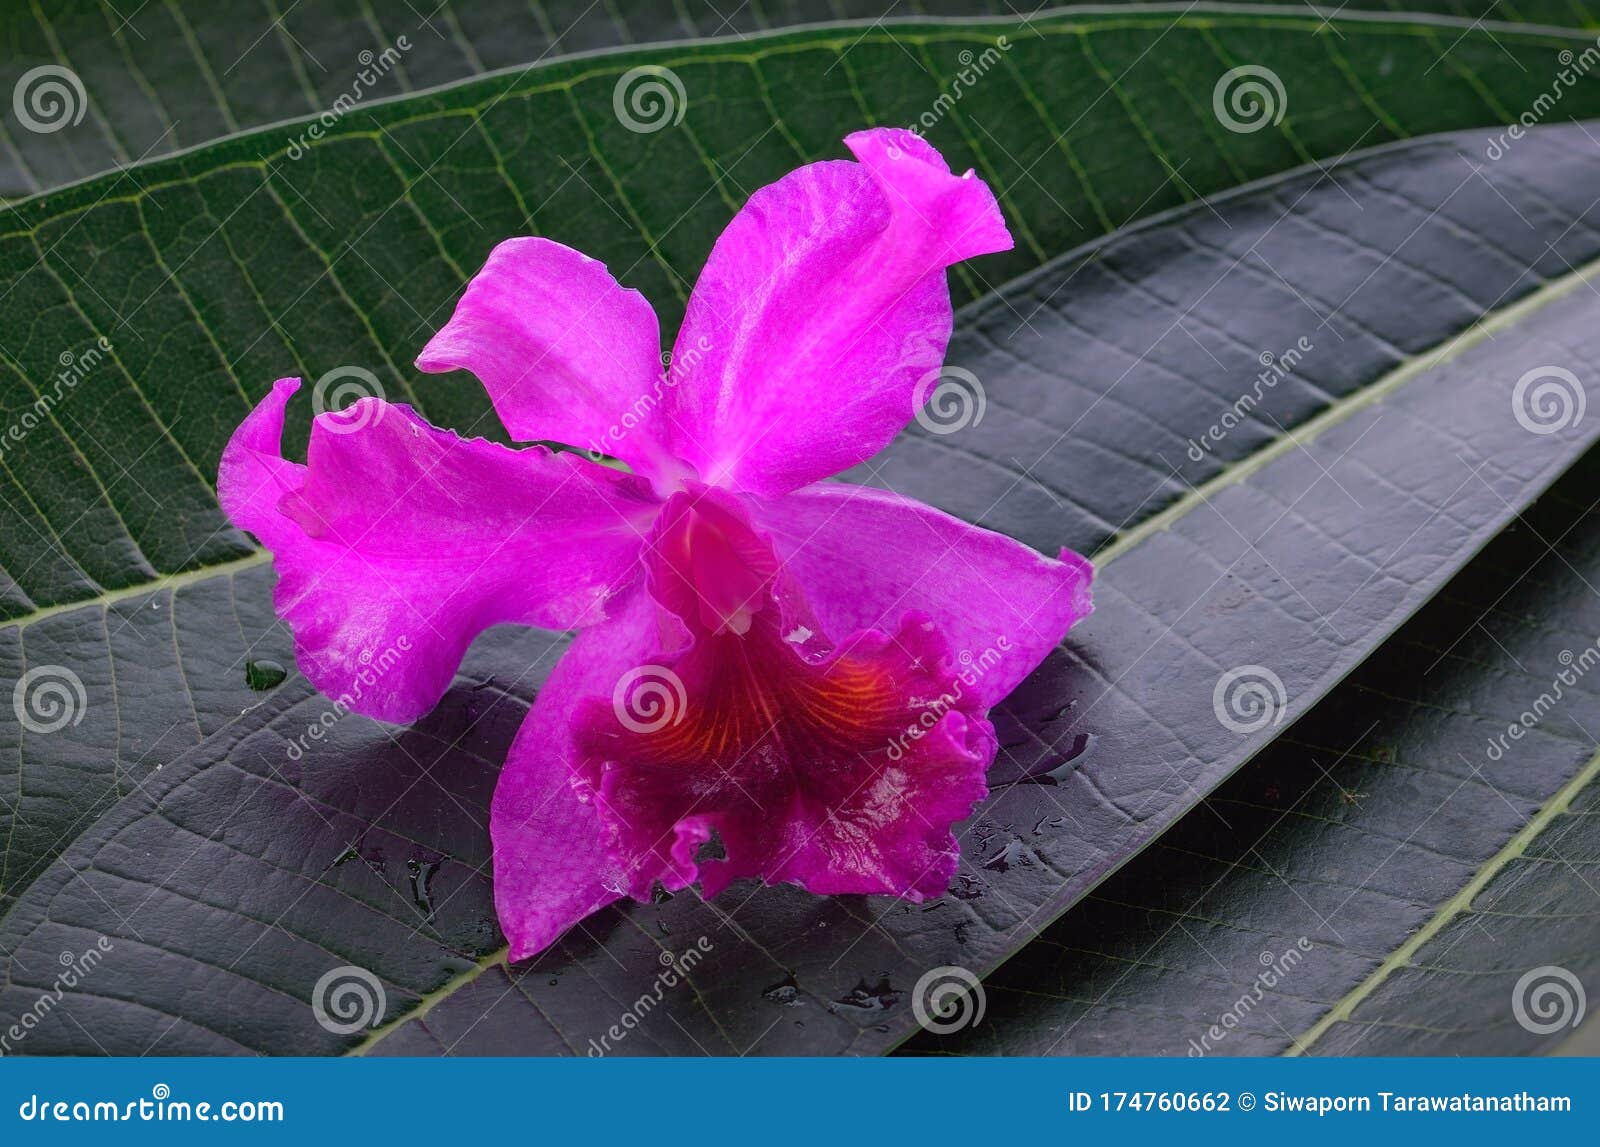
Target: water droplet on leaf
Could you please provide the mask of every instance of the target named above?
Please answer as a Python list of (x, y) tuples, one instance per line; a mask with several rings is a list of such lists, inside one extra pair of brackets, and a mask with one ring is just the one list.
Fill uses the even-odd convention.
[(846, 996), (836, 1001), (838, 1006), (852, 1010), (866, 1012), (884, 1011), (893, 1006), (898, 1000), (901, 993), (892, 988), (887, 978), (880, 978), (875, 985), (869, 986), (864, 977)]
[(275, 687), (285, 680), (287, 672), (283, 665), (275, 661), (263, 659), (249, 661), (246, 666), (246, 683), (254, 691), (264, 691)]
[(434, 910), (431, 898), (431, 883), (440, 866), (438, 861), (425, 862), (409, 858), (406, 862), (411, 881), (413, 900), (429, 921), (433, 918)]
[(764, 998), (772, 1002), (785, 1006), (793, 1007), (802, 1006), (803, 1001), (800, 997), (800, 988), (791, 972), (782, 981), (763, 990), (762, 994)]
[(962, 900), (971, 900), (976, 899), (984, 895), (984, 886), (982, 881), (975, 876), (967, 874), (958, 874), (949, 891), (952, 896)]

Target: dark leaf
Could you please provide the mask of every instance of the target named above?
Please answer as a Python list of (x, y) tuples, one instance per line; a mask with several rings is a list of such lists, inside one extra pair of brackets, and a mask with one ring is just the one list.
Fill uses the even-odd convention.
[(920, 1035), (907, 1050), (965, 1054), (1506, 1054), (1552, 1050), (1583, 1015), (1566, 980), (1567, 1003), (1552, 993), (1536, 1011), (1540, 984), (1560, 991), (1564, 973), (1588, 985), (1600, 971), (1591, 932), (1600, 901), (1600, 524), (1594, 507), (1600, 456), (1592, 451), (1380, 650), (1275, 744), (986, 981), (986, 1014), (979, 1024), (943, 1036)]

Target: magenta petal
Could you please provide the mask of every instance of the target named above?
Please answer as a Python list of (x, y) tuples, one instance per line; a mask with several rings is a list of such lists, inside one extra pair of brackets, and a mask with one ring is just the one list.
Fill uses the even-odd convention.
[(580, 634), (545, 681), (508, 755), (494, 797), (491, 815), (497, 913), (514, 961), (537, 954), (579, 920), (623, 895), (623, 879), (608, 850), (595, 804), (582, 801), (573, 785), (580, 759), (574, 744), (577, 708), (597, 696), (609, 698), (621, 676), (660, 647), (653, 602), (639, 586), (613, 619)]
[(480, 378), (512, 438), (523, 441), (552, 441), (623, 458), (643, 473), (655, 475), (662, 461), (659, 409), (664, 387), (658, 318), (638, 291), (621, 288), (602, 263), (549, 239), (524, 237), (500, 242), (468, 285), (449, 322), (428, 342), (415, 364), (430, 374), (465, 368)]
[(880, 451), (913, 415), (920, 383), (940, 367), (953, 322), (944, 268), (963, 259), (1012, 246), (992, 192), (971, 173), (953, 176), (935, 150), (910, 132), (880, 128), (848, 137), (859, 162), (813, 163), (756, 192), (720, 237), (694, 289), (673, 355), (670, 444), (707, 482), (753, 493), (780, 494), (846, 468)]
[(1071, 626), (1091, 612), (1092, 567), (1087, 560), (1065, 549), (1055, 561), (1001, 534), (975, 527), (923, 504), (886, 491), (840, 483), (824, 483), (755, 505), (754, 518), (772, 537), (778, 554), (793, 578), (804, 586), (809, 604), (825, 630), (836, 633), (884, 626), (910, 608), (930, 614), (950, 645), (983, 709), (998, 703), (1059, 644)]
[(636, 578), (641, 538), (658, 508), (643, 479), (542, 449), (513, 450), (431, 427), (408, 408), (367, 397), (340, 414), (322, 414), (314, 423), (306, 467), (288, 462), (279, 453), (284, 410), (299, 381), (285, 378), (240, 426), (224, 453), (219, 473), (220, 502), (236, 526), (253, 532), (273, 555), (278, 577), (275, 608), (294, 633), (298, 664), (317, 688), (364, 714), (392, 721), (408, 721), (429, 710), (448, 686), (472, 637), (491, 625), (510, 622), (565, 629), (604, 621), (612, 595)]
[[(653, 706), (631, 703), (628, 694), (595, 697), (579, 710), (577, 741), (611, 854), (623, 871), (626, 891), (643, 900), (657, 880), (674, 890), (699, 878), (709, 896), (740, 876), (795, 883), (818, 893), (886, 893), (919, 900), (944, 891), (960, 856), (951, 828), (985, 793), (984, 773), (995, 752), (995, 738), (976, 697), (962, 687), (942, 636), (927, 617), (909, 612), (893, 626), (852, 633), (833, 648), (772, 556), (771, 546), (752, 531), (735, 499), (718, 491), (677, 495), (664, 510), (645, 557), (653, 596), (679, 615), (692, 639), (679, 653), (657, 652), (629, 676), (656, 686)], [(715, 831), (726, 853), (722, 860), (702, 861), (697, 852)]]

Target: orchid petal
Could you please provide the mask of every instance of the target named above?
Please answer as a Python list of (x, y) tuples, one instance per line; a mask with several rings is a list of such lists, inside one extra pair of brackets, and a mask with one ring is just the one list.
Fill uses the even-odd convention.
[(611, 620), (580, 633), (544, 683), (510, 750), (493, 799), (491, 815), (497, 913), (514, 961), (539, 953), (576, 922), (623, 895), (621, 872), (609, 856), (595, 804), (581, 800), (574, 786), (581, 757), (574, 743), (577, 708), (594, 697), (609, 697), (626, 672), (660, 647), (655, 605), (640, 585), (631, 592)]
[(953, 322), (944, 268), (967, 258), (1012, 246), (991, 190), (971, 172), (955, 177), (934, 149), (908, 130), (879, 129), (851, 135), (846, 142), (861, 162), (820, 162), (803, 167), (755, 193), (719, 238), (690, 298), (669, 374), (670, 446), (708, 482), (752, 493), (780, 494), (846, 468), (880, 451), (926, 399), (942, 362)]
[(1065, 549), (1055, 561), (1006, 536), (971, 525), (918, 502), (884, 490), (824, 482), (781, 498), (757, 503), (753, 516), (771, 536), (789, 574), (805, 587), (807, 599), (824, 630), (836, 633), (883, 626), (913, 608), (931, 615), (974, 682), (971, 687), (985, 709), (998, 703), (1058, 645), (1069, 628), (1092, 612), (1090, 589), (1093, 571), (1089, 561)]
[(658, 413), (664, 385), (658, 319), (641, 293), (621, 287), (602, 263), (547, 238), (523, 237), (500, 242), (468, 285), (449, 322), (427, 343), (415, 364), (429, 374), (465, 368), (479, 377), (510, 434), (519, 441), (552, 441), (620, 457), (648, 475), (664, 464)]
[(219, 497), (235, 526), (253, 532), (273, 555), (278, 575), (274, 606), (294, 633), (297, 662), (315, 686), (365, 715), (393, 721), (407, 721), (427, 711), (447, 688), (472, 637), (491, 625), (508, 622), (562, 629), (594, 624), (608, 616), (612, 594), (635, 578), (640, 540), (658, 506), (643, 479), (540, 448), (515, 450), (433, 428), (408, 408), (367, 397), (342, 412), (321, 414), (314, 422), (306, 466), (283, 460), (280, 445), (285, 408), (300, 382), (285, 378), (245, 420), (225, 450), (219, 472)]

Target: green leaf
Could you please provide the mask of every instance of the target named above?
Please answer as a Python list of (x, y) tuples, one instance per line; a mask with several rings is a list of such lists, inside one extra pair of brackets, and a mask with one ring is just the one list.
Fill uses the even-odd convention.
[[(1011, 18), (1023, 14), (1006, 2), (885, 4), (882, 0), (773, 0), (757, 5), (668, 5), (656, 0), (617, 0), (603, 5), (572, 0), (475, 0), (422, 7), (363, 5), (358, 15), (338, 0), (300, 0), (250, 14), (203, 0), (170, 0), (163, 4), (73, 3), (10, 5), (0, 17), (0, 90), (10, 92), (35, 67), (67, 67), (82, 86), (83, 117), (52, 132), (27, 131), (13, 116), (0, 120), (0, 199), (20, 197), (262, 125), (325, 111), (341, 98), (385, 99), (503, 69), (527, 68), (566, 55), (684, 38), (752, 36), (788, 27), (848, 19), (891, 36), (899, 25), (930, 16)], [(1501, 21), (1553, 26), (1594, 26), (1597, 20), (1570, 0), (1530, 0), (1497, 4), (1491, 13), (1469, 0), (1407, 0), (1405, 12), (1437, 15), (1434, 57), (1445, 56), (1462, 30), (1483, 28), (1498, 36)], [(1339, 28), (1364, 10), (1387, 15), (1394, 0), (1353, 0), (1340, 8)]]
[[(633, 1043), (676, 1050), (882, 1050), (910, 1025), (904, 993), (927, 966), (962, 958), (985, 970), (1102, 878), (1261, 747), (1211, 722), (1209, 700), (1218, 670), (1293, 648), (1285, 686), (1307, 707), (1385, 638), (1584, 445), (1589, 428), (1532, 437), (1505, 415), (1502, 345), (1480, 341), (1483, 322), (1571, 342), (1574, 366), (1592, 361), (1572, 267), (1600, 257), (1583, 188), (1595, 171), (1569, 130), (1522, 141), (1497, 167), (1474, 172), (1481, 135), (1407, 144), (1220, 195), (1240, 182), (1399, 135), (1495, 122), (1533, 99), (1553, 53), (1584, 38), (1537, 30), (1467, 31), (1437, 68), (1443, 24), (1220, 13), (1183, 17), (1132, 9), (1020, 23), (832, 29), (563, 62), (351, 113), (314, 141), (303, 124), (272, 128), (17, 204), (0, 227), (0, 287), (8, 312), (0, 400), (7, 424), (33, 424), (0, 455), (5, 681), (52, 667), (69, 721), (8, 725), (4, 867), (0, 871), (1, 1019), (30, 1006), (48, 959), (106, 934), (119, 952), (71, 1014), (107, 1050), (318, 1052), (366, 1045), (317, 1025), (308, 1004), (323, 973), (353, 963), (382, 977), (389, 999), (376, 1049), (450, 1050), (504, 1000), (507, 1050), (581, 1050), (655, 976), (661, 950), (716, 933), (717, 955), (665, 1023)], [(1012, 44), (929, 132), (955, 165), (974, 164), (1000, 193), (1020, 248), (965, 269), (952, 284), (959, 298), (1006, 291), (967, 310), (952, 358), (983, 379), (992, 414), (967, 437), (908, 434), (864, 474), (1032, 542), (1113, 553), (1095, 623), (1012, 701), (1008, 768), (1029, 773), (1096, 696), (1098, 748), (1067, 779), (1091, 832), (968, 852), (986, 895), (917, 916), (903, 906), (767, 890), (727, 909), (689, 899), (602, 914), (531, 968), (504, 968), (488, 893), (485, 811), (499, 762), (539, 679), (563, 645), (550, 635), (495, 633), (480, 642), (440, 710), (401, 732), (331, 712), (300, 677), (253, 690), (248, 664), (291, 661), (287, 639), (270, 614), (265, 557), (221, 519), (210, 486), (221, 444), (275, 376), (361, 370), (444, 425), (484, 434), (494, 425), (475, 385), (403, 369), (493, 242), (534, 229), (594, 253), (656, 302), (669, 329), (712, 240), (748, 191), (804, 160), (839, 153), (837, 138), (865, 121), (916, 122), (1002, 29)], [(1285, 593), (1275, 566), (1326, 610), (1365, 587), (1364, 516), (1315, 483), (1336, 468), (1385, 525), (1438, 560), (1388, 571), (1332, 633)], [(616, 80), (643, 60), (672, 68), (688, 94), (682, 125), (647, 135), (625, 130), (611, 113)], [(1280, 353), (1309, 331), (1327, 353), (1295, 370), (1253, 418), (1190, 461), (1185, 447), (1236, 401), (1264, 349)], [(1278, 126), (1242, 134), (1221, 129), (1209, 104), (1220, 75), (1247, 60), (1284, 80), (1288, 112)], [(1048, 786), (1010, 784), (985, 815), (1056, 814)], [(1488, 488), (1439, 486), (1460, 451), (1482, 460)], [(85, 1048), (65, 1014), (31, 1037), (39, 1051)], [(808, 1011), (800, 1028), (763, 991), (787, 981)], [(1180, 649), (1145, 662), (1140, 653), (1164, 628)], [(1051, 260), (1117, 226), (1147, 216), (1148, 224)], [(1589, 112), (1600, 97), (1575, 88), (1562, 111)], [(1386, 483), (1370, 478), (1396, 456), (1413, 463)], [(1488, 68), (1507, 51), (1528, 69)]]
[[(13, 617), (248, 556), (249, 545), (221, 519), (209, 489), (222, 446), (245, 411), (283, 374), (319, 379), (348, 366), (370, 372), (390, 398), (413, 401), (433, 420), (471, 434), (498, 432), (480, 391), (456, 378), (420, 378), (405, 365), (441, 320), (465, 279), (500, 238), (535, 230), (588, 251), (653, 299), (669, 331), (709, 246), (743, 196), (804, 160), (839, 154), (839, 137), (866, 122), (910, 123), (929, 110), (972, 53), (993, 49), (995, 29), (965, 26), (798, 33), (755, 41), (561, 63), (347, 115), (314, 142), (304, 126), (272, 129), (18, 204), (0, 224), (0, 302), (34, 321), (12, 333), (0, 362), (0, 413), (13, 423), (38, 404), (50, 407), (2, 459), (0, 524), (15, 550), (4, 557), (18, 585), (0, 595), (0, 614)], [(951, 287), (967, 299), (1113, 227), (1237, 183), (1394, 136), (1511, 118), (1499, 109), (1529, 105), (1562, 38), (1536, 33), (1466, 34), (1435, 69), (1437, 30), (1423, 22), (1348, 22), (1335, 34), (1315, 21), (1233, 14), (1186, 18), (1129, 12), (1001, 25), (1015, 40), (930, 134), (955, 165), (974, 164), (998, 190), (1020, 246), (958, 270)], [(1238, 134), (1218, 127), (1207, 98), (1223, 72), (1244, 59), (1272, 69), (1286, 84), (1287, 112), (1278, 127)], [(612, 88), (642, 58), (673, 68), (688, 94), (680, 127), (643, 135), (623, 128), (612, 113)], [(1600, 90), (1577, 87), (1562, 106), (1567, 114), (1600, 113)], [(1518, 56), (1526, 72), (1495, 67), (1496, 93), (1473, 70), (1505, 52)], [(67, 407), (54, 400), (85, 384), (101, 400)], [(83, 371), (83, 356), (92, 356), (89, 384), (60, 381)]]

